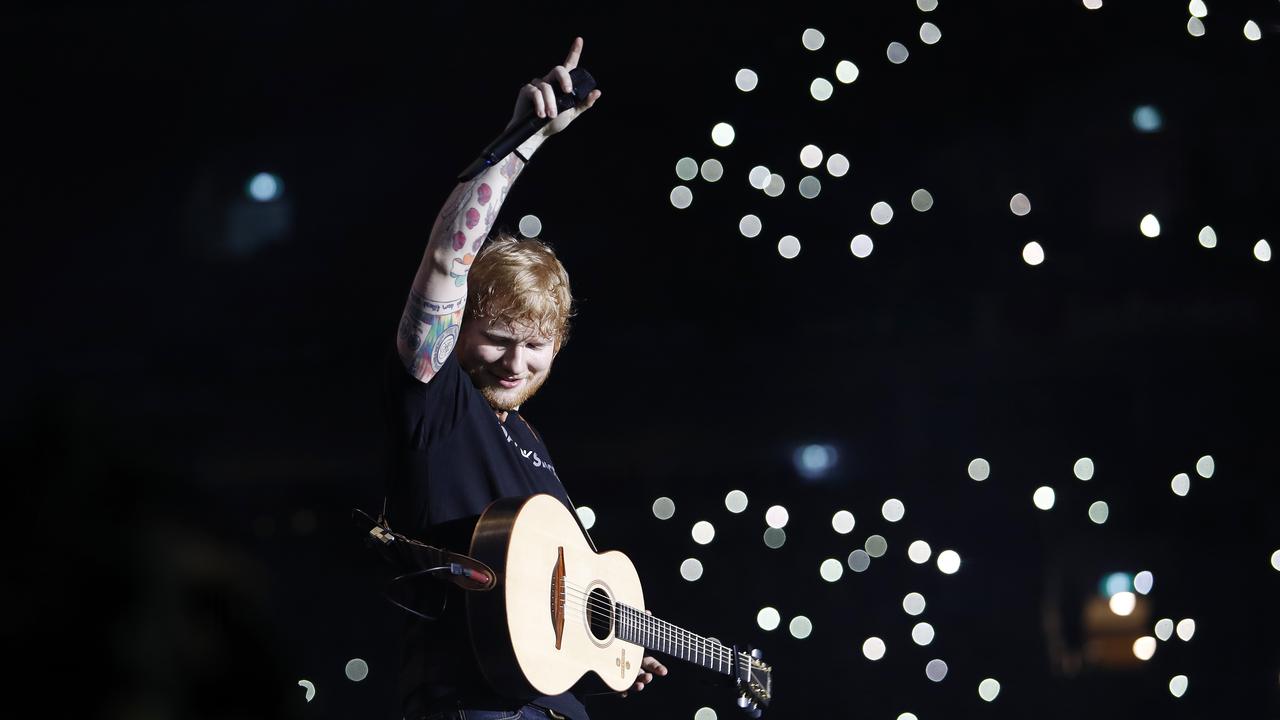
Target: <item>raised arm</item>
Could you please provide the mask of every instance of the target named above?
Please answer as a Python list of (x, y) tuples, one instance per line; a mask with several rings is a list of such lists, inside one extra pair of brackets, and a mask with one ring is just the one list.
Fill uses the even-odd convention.
[[(501, 206), (515, 180), (523, 170), (524, 162), (514, 154), (485, 169), (473, 179), (455, 187), (436, 219), (401, 318), (397, 338), (397, 349), (408, 371), (424, 383), (434, 376), (453, 349), (463, 316), (467, 294), (467, 276), (472, 263), (494, 224)], [(591, 107), (601, 94), (596, 89), (577, 107), (557, 114), (553, 84), (566, 92), (573, 91), (569, 71), (577, 66), (583, 44), (582, 38), (575, 38), (564, 64), (554, 67), (544, 78), (535, 78), (520, 90), (510, 125), (521, 121), (530, 113), (554, 119), (518, 147), (518, 152), (526, 158), (531, 157), (548, 137), (563, 130), (575, 117)]]

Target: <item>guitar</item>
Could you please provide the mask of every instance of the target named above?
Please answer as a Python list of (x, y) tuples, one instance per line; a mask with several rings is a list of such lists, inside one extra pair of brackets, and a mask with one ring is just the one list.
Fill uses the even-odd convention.
[(597, 554), (590, 548), (570, 511), (552, 495), (540, 494), (528, 497), (506, 498), (492, 502), (481, 516), (472, 535), (470, 555), (496, 572), (497, 584), (490, 591), (466, 593), (468, 619), (477, 660), (486, 679), (499, 692), (517, 698), (562, 694), (590, 671), (615, 692), (630, 689), (639, 674), (646, 648), (701, 666), (731, 678), (740, 693), (738, 705), (757, 718), (770, 701), (772, 668), (761, 661), (759, 651), (745, 652), (678, 627), (644, 612), (644, 595), (635, 566), (622, 552), (613, 551)]

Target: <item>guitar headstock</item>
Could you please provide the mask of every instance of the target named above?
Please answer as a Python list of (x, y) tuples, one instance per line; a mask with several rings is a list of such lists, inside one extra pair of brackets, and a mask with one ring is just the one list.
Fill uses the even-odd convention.
[(739, 659), (736, 677), (737, 688), (740, 694), (737, 703), (751, 718), (759, 718), (764, 710), (770, 703), (772, 695), (772, 667), (762, 661), (762, 652), (758, 649), (751, 649), (749, 653), (737, 653)]

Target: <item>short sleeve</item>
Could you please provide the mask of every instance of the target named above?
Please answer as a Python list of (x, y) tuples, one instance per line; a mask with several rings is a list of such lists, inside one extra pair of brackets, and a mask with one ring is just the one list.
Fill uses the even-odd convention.
[(403, 447), (425, 450), (443, 441), (456, 428), (476, 400), (476, 391), (469, 378), (460, 366), (455, 353), (451, 353), (433, 377), (425, 383), (413, 376), (405, 367), (393, 342), (386, 358), (384, 388), (388, 420), (397, 444)]

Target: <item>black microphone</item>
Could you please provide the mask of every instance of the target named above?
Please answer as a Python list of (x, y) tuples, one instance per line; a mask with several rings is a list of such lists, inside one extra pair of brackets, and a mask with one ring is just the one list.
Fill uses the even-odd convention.
[[(517, 147), (553, 119), (549, 116), (540, 118), (533, 111), (524, 118), (510, 127), (484, 149), (479, 157), (468, 166), (458, 177), (460, 183), (471, 180), (487, 167), (494, 165), (511, 153)], [(554, 91), (558, 113), (566, 111), (584, 102), (589, 94), (596, 86), (596, 80), (583, 68), (574, 68), (569, 74), (573, 90), (570, 94), (558, 89)]]

